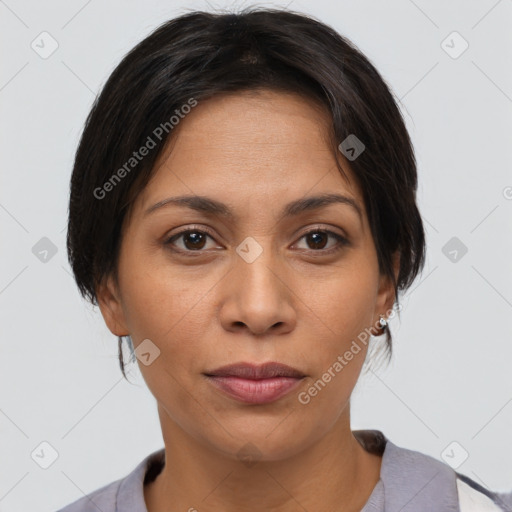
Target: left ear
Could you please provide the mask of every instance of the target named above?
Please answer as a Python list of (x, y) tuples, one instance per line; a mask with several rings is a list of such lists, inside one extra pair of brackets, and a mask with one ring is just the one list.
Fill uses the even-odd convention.
[[(386, 320), (389, 315), (389, 312), (392, 308), (395, 302), (395, 290), (391, 278), (387, 275), (380, 275), (379, 287), (372, 326), (378, 325), (380, 315), (383, 315)], [(393, 270), (396, 280), (398, 276), (400, 265), (400, 254), (398, 250), (392, 255), (393, 266)]]

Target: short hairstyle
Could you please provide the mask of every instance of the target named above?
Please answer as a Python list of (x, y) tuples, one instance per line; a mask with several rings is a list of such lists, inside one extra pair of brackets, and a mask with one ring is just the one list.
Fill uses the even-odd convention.
[[(422, 220), (416, 204), (417, 174), (414, 150), (401, 113), (391, 91), (377, 70), (354, 44), (327, 25), (308, 15), (287, 10), (249, 7), (237, 13), (190, 12), (165, 22), (127, 53), (108, 79), (88, 115), (75, 158), (71, 180), (67, 240), (68, 257), (80, 294), (97, 306), (96, 288), (110, 274), (117, 280), (117, 266), (123, 224), (129, 217), (134, 200), (155, 171), (155, 162), (172, 134), (173, 119), (187, 110), (183, 107), (221, 94), (245, 91), (269, 90), (297, 93), (326, 109), (332, 119), (329, 140), (340, 172), (345, 175), (339, 159), (339, 144), (352, 134), (364, 144), (364, 151), (349, 164), (361, 189), (378, 258), (380, 273), (392, 278), (397, 304), (400, 292), (408, 288), (422, 269), (425, 261), (425, 236)], [(395, 280), (392, 257), (397, 250), (400, 255), (399, 273)], [(387, 327), (385, 353), (390, 358), (392, 350), (392, 335)], [(133, 153), (144, 146), (149, 147), (149, 138), (153, 143), (144, 158), (135, 158)], [(123, 337), (119, 337), (119, 364), (125, 378), (122, 348)], [(133, 356), (133, 345), (129, 336), (128, 343)]]

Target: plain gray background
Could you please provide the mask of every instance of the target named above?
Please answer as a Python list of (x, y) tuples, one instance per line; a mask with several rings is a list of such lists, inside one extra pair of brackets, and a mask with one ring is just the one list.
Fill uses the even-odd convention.
[[(402, 321), (394, 320), (395, 352), (392, 364), (361, 379), (353, 395), (353, 428), (380, 428), (396, 444), (451, 461), (469, 457), (456, 469), (494, 490), (512, 490), (512, 381), (510, 369), (512, 350), (512, 158), (510, 154), (512, 119), (512, 0), (462, 1), (292, 1), (257, 4), (284, 7), (312, 14), (352, 40), (376, 66), (398, 97), (415, 146), (419, 167), (418, 201), (427, 232), (428, 253), (426, 269), (403, 300)], [(0, 221), (2, 236), (2, 260), (0, 268), (1, 346), (0, 369), (0, 512), (52, 511), (130, 472), (144, 456), (163, 446), (155, 402), (135, 367), (131, 373), (132, 386), (122, 379), (117, 360), (117, 340), (107, 329), (99, 312), (80, 298), (67, 263), (65, 244), (68, 186), (74, 152), (87, 114), (98, 91), (124, 54), (161, 23), (189, 9), (240, 8), (250, 3), (162, 1), (34, 1), (0, 0), (0, 36), (3, 50), (0, 81), (1, 157)], [(44, 59), (30, 45), (49, 52), (54, 39), (59, 46), (53, 54)], [(49, 443), (59, 456), (46, 470), (39, 465), (51, 462), (52, 449), (42, 442)], [(35, 452), (46, 454), (36, 464)]]

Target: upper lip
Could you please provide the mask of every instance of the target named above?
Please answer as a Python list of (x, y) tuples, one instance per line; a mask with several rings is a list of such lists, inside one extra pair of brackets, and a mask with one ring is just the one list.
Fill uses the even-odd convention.
[(305, 374), (294, 368), (284, 364), (276, 362), (270, 362), (260, 365), (244, 362), (227, 365), (211, 371), (205, 372), (205, 375), (210, 376), (221, 376), (226, 377), (228, 376), (249, 379), (261, 379), (279, 377), (287, 377), (300, 378), (305, 377)]

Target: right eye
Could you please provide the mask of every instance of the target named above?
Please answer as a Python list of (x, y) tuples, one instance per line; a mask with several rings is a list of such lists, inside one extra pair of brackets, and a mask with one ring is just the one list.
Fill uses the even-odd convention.
[[(211, 234), (202, 229), (188, 228), (177, 233), (166, 239), (164, 243), (167, 246), (173, 246), (171, 249), (186, 253), (189, 252), (203, 252), (206, 243), (208, 238), (213, 238)], [(175, 242), (181, 239), (182, 243), (182, 247), (177, 247)]]

